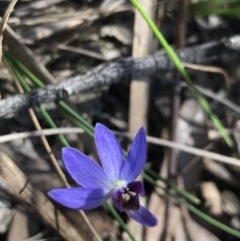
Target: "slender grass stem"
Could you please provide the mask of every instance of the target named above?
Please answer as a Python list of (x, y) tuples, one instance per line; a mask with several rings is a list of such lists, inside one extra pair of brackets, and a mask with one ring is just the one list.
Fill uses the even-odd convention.
[(192, 90), (202, 107), (208, 115), (211, 120), (224, 139), (226, 143), (230, 146), (232, 146), (232, 140), (225, 128), (223, 126), (221, 122), (211, 109), (207, 101), (195, 86), (176, 53), (167, 42), (166, 40), (155, 24), (142, 7), (137, 0), (131, 0), (132, 3), (145, 20), (154, 34), (169, 56), (182, 76), (185, 80), (188, 85)]

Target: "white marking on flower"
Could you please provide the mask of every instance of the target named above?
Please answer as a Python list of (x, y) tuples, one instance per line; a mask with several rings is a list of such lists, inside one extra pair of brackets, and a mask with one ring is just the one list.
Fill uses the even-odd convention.
[(117, 189), (126, 188), (127, 184), (128, 183), (124, 180), (120, 180), (116, 181), (116, 182), (114, 186), (114, 189)]

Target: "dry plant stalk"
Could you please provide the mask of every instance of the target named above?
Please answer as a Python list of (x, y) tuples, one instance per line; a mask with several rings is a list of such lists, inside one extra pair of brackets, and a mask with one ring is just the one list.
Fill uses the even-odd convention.
[(209, 72), (222, 74), (224, 76), (226, 83), (226, 85), (228, 88), (229, 89), (232, 83), (231, 84), (231, 79), (227, 71), (224, 69), (220, 67), (216, 66), (210, 66), (197, 64), (182, 62), (182, 63), (184, 67), (200, 71), (205, 72)]
[(60, 236), (66, 240), (70, 241), (83, 240), (80, 233), (76, 230), (68, 220), (62, 215), (60, 211), (56, 209), (49, 199), (41, 192), (37, 189), (32, 186), (29, 180), (13, 162), (6, 154), (0, 151), (0, 175), (4, 178), (7, 183), (13, 190), (17, 194), (38, 214), (43, 222), (56, 231)]
[[(130, 90), (130, 97), (129, 120), (129, 131), (132, 133), (136, 133), (139, 127), (143, 126), (147, 131), (147, 116), (148, 110), (149, 88), (149, 78), (142, 79), (135, 79), (131, 81)], [(140, 13), (136, 11), (135, 13), (134, 32), (133, 44), (132, 57), (144, 57), (150, 54), (152, 51), (153, 36), (152, 32)], [(142, 240), (143, 232), (143, 227), (138, 225), (134, 221), (130, 220), (128, 225), (131, 232), (135, 234), (136, 240)], [(139, 0), (139, 2), (143, 7), (150, 17), (154, 17), (154, 9), (155, 1), (143, 0)], [(141, 198), (142, 205), (145, 206), (145, 198)], [(139, 176), (138, 180), (141, 178)]]
[(84, 133), (84, 132), (81, 128), (75, 127), (66, 127), (68, 128), (46, 129), (41, 129), (41, 130), (25, 132), (13, 133), (0, 136), (0, 143), (3, 143), (15, 140), (28, 138), (33, 137), (45, 136), (62, 134), (77, 133), (77, 134)]
[[(170, 148), (176, 149), (184, 152), (193, 154), (194, 155), (199, 156), (230, 165), (233, 165), (237, 167), (240, 167), (240, 163), (238, 159), (231, 157), (230, 157), (213, 152), (211, 152), (190, 146), (186, 145), (160, 138), (153, 137), (151, 136), (147, 136), (147, 140), (149, 144), (150, 143), (163, 146)], [(132, 139), (135, 137), (131, 133), (125, 132), (120, 132), (114, 131), (114, 135), (115, 134), (119, 136), (123, 136)]]
[[(149, 86), (149, 81), (148, 77), (143, 79), (135, 79), (131, 81), (130, 90), (130, 100), (129, 123), (129, 129), (131, 133), (136, 133), (139, 127), (144, 126), (147, 130), (147, 116), (148, 108)], [(141, 15), (141, 14), (136, 11), (135, 13), (134, 32), (133, 44), (132, 57), (138, 58), (139, 57), (145, 57), (151, 53), (152, 51), (153, 36), (152, 32), (147, 24)], [(139, 2), (151, 18), (154, 14), (154, 9), (155, 1), (143, 0), (139, 0)]]
[(7, 25), (4, 34), (4, 40), (3, 42), (8, 48), (13, 55), (18, 58), (18, 60), (30, 70), (34, 75), (40, 79), (46, 84), (52, 83), (56, 83), (55, 79), (51, 74), (45, 67), (45, 66), (36, 59), (33, 53), (25, 44), (21, 42), (17, 34), (12, 29), (9, 25)]
[(7, 22), (14, 7), (18, 0), (11, 0), (11, 1), (8, 6), (5, 12), (1, 22), (0, 25), (0, 63), (2, 59), (2, 47), (3, 33), (5, 28), (7, 24)]
[[(164, 229), (161, 239), (163, 237), (167, 240), (171, 238), (174, 234), (174, 230), (182, 226), (180, 211), (179, 207), (175, 207), (173, 200), (167, 195), (165, 200), (166, 204), (166, 210), (164, 224), (165, 222)], [(180, 111), (181, 101), (181, 88), (179, 82), (180, 78), (180, 74), (178, 73), (174, 76), (177, 80), (177, 84), (173, 87), (173, 91), (171, 99), (171, 125), (170, 130), (171, 140), (175, 142), (182, 141), (177, 137), (179, 137), (178, 116)], [(183, 0), (180, 2), (176, 3), (177, 11), (176, 21), (176, 25), (175, 42), (176, 48), (182, 48), (185, 46), (186, 38), (186, 23), (188, 14), (189, 0)], [(177, 166), (178, 166), (179, 152), (175, 149), (170, 149), (169, 151), (165, 151), (166, 158), (168, 159), (167, 164), (167, 177), (171, 182), (176, 182)], [(159, 175), (162, 173), (159, 171)], [(163, 236), (165, 232), (165, 237)]]

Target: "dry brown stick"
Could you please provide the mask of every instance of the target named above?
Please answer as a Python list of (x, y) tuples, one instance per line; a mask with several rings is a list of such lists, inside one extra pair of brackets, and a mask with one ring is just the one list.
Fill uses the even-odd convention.
[[(182, 48), (185, 46), (186, 36), (186, 25), (188, 10), (189, 0), (184, 0), (182, 1), (177, 3), (178, 9), (178, 11), (176, 21), (176, 35), (175, 40), (177, 49), (178, 48)], [(174, 143), (176, 141), (177, 137), (176, 128), (177, 130), (177, 120), (181, 99), (180, 101), (180, 96), (181, 88), (179, 84), (179, 82), (177, 85), (173, 87), (172, 108), (172, 113), (171, 134), (171, 139)], [(174, 179), (176, 174), (177, 160), (177, 151), (175, 150), (170, 150), (170, 155), (168, 169), (169, 179)], [(180, 76), (179, 72), (178, 74), (177, 72), (176, 77), (179, 81)]]
[(24, 44), (22, 43), (16, 33), (7, 25), (4, 34), (4, 39), (3, 43), (8, 46), (9, 49), (14, 56), (24, 65), (37, 77), (43, 82), (46, 84), (55, 83), (56, 83), (56, 81), (53, 77), (45, 67), (45, 66), (38, 61), (36, 59), (34, 55), (30, 49)]
[[(209, 72), (218, 73), (222, 74), (224, 76), (226, 85), (228, 89), (228, 91), (227, 96), (228, 96), (230, 88), (232, 84), (231, 78), (230, 77), (226, 70), (223, 69), (223, 68), (215, 66), (211, 66), (201, 65), (196, 64), (188, 63), (183, 62), (183, 65), (188, 68), (197, 70), (205, 72)], [(232, 116), (229, 109), (227, 108), (225, 108), (225, 114), (228, 121), (230, 125), (232, 121)]]
[(64, 50), (69, 51), (75, 53), (76, 53), (89, 57), (103, 61), (107, 61), (106, 60), (103, 55), (93, 51), (85, 49), (79, 47), (75, 47), (69, 46), (62, 44), (60, 44), (55, 47), (62, 50)]
[(2, 59), (2, 47), (3, 33), (10, 15), (14, 7), (18, 0), (11, 0), (11, 1), (8, 6), (3, 16), (2, 20), (0, 24), (0, 63)]
[[(177, 2), (176, 5), (178, 7), (177, 11), (176, 22), (176, 28), (175, 41), (177, 49), (185, 47), (186, 37), (186, 23), (188, 11), (189, 0), (182, 0), (181, 2)], [(171, 135), (171, 139), (173, 142), (177, 142), (179, 133), (177, 131), (177, 123), (180, 105), (181, 103), (181, 92), (180, 81), (181, 77), (179, 73), (175, 72), (175, 77), (177, 81), (177, 84), (173, 86), (172, 104), (171, 113), (171, 127), (170, 131)], [(172, 217), (174, 210), (174, 204), (172, 199), (168, 195), (166, 198), (166, 211), (165, 218), (166, 216), (165, 225), (165, 239), (169, 239), (172, 235), (172, 230), (177, 227), (174, 226), (177, 225), (172, 222)], [(172, 181), (172, 182), (176, 182), (177, 166), (177, 161), (179, 155), (177, 149), (169, 149), (169, 159), (167, 167), (168, 167), (168, 179)], [(161, 171), (158, 173), (161, 174)]]
[(78, 240), (81, 241), (83, 240), (81, 235), (72, 225), (54, 206), (44, 194), (37, 189), (32, 186), (29, 180), (20, 170), (6, 154), (0, 151), (0, 175), (4, 178), (7, 183), (13, 190), (17, 194), (38, 214), (43, 222), (60, 234), (61, 237), (68, 241), (74, 241)]
[[(148, 136), (147, 135), (147, 139), (148, 143), (150, 143), (176, 149), (185, 152), (198, 156), (215, 160), (223, 163), (228, 164), (239, 166), (240, 166), (239, 160), (238, 159), (222, 155), (217, 153), (211, 152), (193, 147), (181, 144), (164, 139)], [(69, 131), (71, 133), (79, 133), (79, 128), (70, 127), (66, 128), (58, 128), (59, 132), (54, 132), (50, 134), (58, 134), (62, 133), (62, 134), (66, 133), (65, 130)], [(117, 135), (126, 137), (132, 140), (133, 139), (135, 135), (128, 132), (124, 132), (114, 131), (113, 129), (113, 133)], [(40, 132), (32, 132), (33, 134), (35, 133), (40, 135), (41, 134), (45, 134), (45, 130), (44, 129)], [(27, 132), (24, 134), (28, 135), (31, 133)]]
[(207, 72), (218, 73), (223, 75), (225, 79), (226, 83), (226, 85), (229, 89), (231, 85), (231, 80), (229, 74), (228, 75), (227, 71), (220, 67), (216, 66), (210, 66), (197, 64), (182, 62), (182, 63), (184, 67), (200, 71)]
[[(40, 136), (40, 138), (45, 149), (48, 154), (51, 161), (59, 177), (63, 183), (66, 187), (70, 187), (69, 183), (68, 183), (65, 175), (62, 170), (57, 161), (45, 136)], [(87, 225), (93, 235), (96, 239), (98, 241), (102, 241), (101, 237), (98, 234), (94, 228), (91, 224), (89, 220), (84, 211), (80, 210), (78, 210), (78, 211)], [(28, 111), (31, 119), (35, 127), (38, 131), (42, 130), (42, 129), (36, 116), (32, 108), (29, 108)], [(24, 93), (24, 92), (21, 86), (17, 80), (14, 74), (12, 73), (18, 89), (20, 93)], [(12, 72), (6, 61), (5, 62), (6, 66), (8, 66), (9, 71)]]
[[(67, 180), (58, 163), (54, 155), (53, 154), (52, 150), (45, 136), (40, 136), (41, 141), (45, 149), (48, 154), (51, 161), (59, 177), (64, 184), (67, 183)], [(29, 108), (28, 111), (31, 119), (37, 131), (38, 129), (38, 131), (42, 130), (42, 129), (38, 120), (33, 110), (34, 109)]]
[[(52, 152), (51, 148), (45, 136), (40, 136), (40, 138), (45, 149), (48, 154), (51, 161), (59, 177), (63, 182), (67, 182), (66, 178), (64, 174), (61, 170), (60, 166), (59, 166), (57, 161), (55, 157)], [(31, 119), (37, 131), (43, 130), (42, 129), (34, 112), (32, 108), (29, 108), (28, 111)], [(15, 73), (12, 73), (11, 69), (7, 63), (7, 61), (4, 61), (5, 65), (7, 66), (9, 71), (11, 72), (16, 84), (18, 91), (23, 94), (24, 92), (23, 88), (22, 87), (17, 80), (14, 74)]]
[[(211, 152), (182, 144), (177, 143), (172, 141), (160, 138), (153, 137), (151, 136), (147, 136), (147, 140), (149, 144), (150, 143), (167, 147), (179, 150), (185, 152), (190, 153), (194, 155), (203, 157), (207, 158), (220, 162), (230, 165), (234, 165), (235, 166), (240, 167), (240, 163), (239, 159), (222, 155), (217, 153)], [(134, 137), (134, 135), (128, 132), (123, 132), (113, 131), (114, 134), (121, 136), (127, 137), (131, 139), (131, 141)]]
[(182, 1), (175, 3), (178, 5), (178, 9), (176, 25), (176, 36), (175, 40), (177, 48), (181, 48), (185, 46), (186, 38), (186, 31), (187, 33), (186, 23), (188, 15), (188, 11), (190, 2), (189, 0), (182, 0)]
[(74, 133), (78, 134), (80, 133), (84, 133), (83, 129), (76, 127), (64, 127), (66, 128), (50, 129), (44, 129), (37, 131), (21, 132), (17, 133), (13, 133), (0, 136), (0, 143), (3, 143), (15, 140), (27, 138), (34, 137), (45, 136), (52, 135), (65, 134)]
[[(149, 196), (148, 208), (150, 212), (154, 213), (154, 214), (158, 220), (159, 224), (155, 227), (146, 230), (145, 236), (145, 240), (150, 240), (155, 241), (160, 240), (161, 234), (165, 233), (166, 207), (165, 203), (166, 204), (165, 200), (160, 200), (156, 193), (154, 192)], [(155, 5), (156, 11), (155, 23), (158, 29), (161, 29), (163, 23), (165, 18), (165, 7), (168, 2), (163, 3), (162, 0), (157, 0)], [(159, 42), (155, 40), (156, 42), (156, 48), (160, 46)], [(166, 153), (170, 153), (169, 152), (168, 150), (164, 155), (166, 159)], [(158, 71), (159, 75), (160, 71)]]
[[(222, 104), (229, 108), (238, 113), (240, 113), (240, 107), (238, 105), (226, 98), (221, 96), (222, 95), (217, 94), (210, 90), (202, 87), (198, 85), (195, 85), (195, 86), (199, 91), (200, 92), (204, 95), (216, 101), (217, 101)], [(181, 86), (186, 87), (188, 87), (188, 85), (182, 81)]]
[[(181, 170), (178, 174), (178, 178), (181, 175), (182, 176), (188, 172), (190, 172), (193, 167), (197, 162), (201, 160), (201, 157), (200, 156), (196, 156)], [(208, 151), (214, 147), (213, 143), (211, 143), (209, 144), (203, 148), (203, 150), (207, 150)]]
[[(0, 118), (11, 113), (14, 113), (25, 108), (35, 106), (44, 103), (51, 102), (65, 98), (65, 99), (77, 94), (89, 91), (103, 86), (107, 86), (124, 80), (128, 81), (131, 77), (137, 79), (144, 76), (149, 76), (158, 71), (175, 69), (172, 62), (166, 54), (158, 55), (154, 55), (143, 58), (125, 58), (101, 64), (85, 73), (87, 74), (74, 76), (64, 80), (60, 83), (36, 89), (29, 93), (22, 95), (15, 95), (6, 99), (0, 100)], [(240, 34), (232, 37), (228, 38), (228, 43), (231, 43), (231, 47), (226, 48), (225, 43), (215, 41), (205, 44), (176, 51), (182, 60), (186, 62), (202, 63), (214, 61), (218, 59), (224, 59), (231, 56), (235, 58), (237, 53), (240, 53), (240, 38)], [(208, 55), (210, 51), (212, 54)], [(32, 70), (31, 72), (35, 74)]]
[[(144, 126), (147, 130), (147, 115), (148, 107), (149, 85), (149, 79), (145, 77), (144, 79), (138, 78), (140, 79), (132, 79), (130, 86), (130, 100), (129, 123), (129, 128), (130, 132), (134, 133), (138, 130), (140, 126)], [(135, 13), (134, 32), (133, 44), (132, 57), (136, 58), (148, 56), (153, 50), (152, 46), (153, 40), (153, 35), (147, 24), (140, 14), (136, 11)], [(149, 16), (153, 17), (154, 13), (153, 5), (155, 5), (154, 1), (144, 0), (140, 0), (139, 2), (148, 14)]]
[[(144, 77), (146, 78), (132, 79), (130, 86), (130, 97), (129, 120), (129, 131), (132, 133), (136, 133), (140, 126), (144, 126), (147, 132), (147, 120), (149, 97), (149, 77)], [(132, 57), (136, 58), (140, 57), (144, 57), (150, 54), (153, 50), (153, 36), (152, 32), (143, 18), (139, 12), (135, 10), (134, 31)], [(129, 220), (128, 226), (130, 231), (135, 234), (136, 240), (142, 240), (143, 236), (143, 227), (137, 224), (133, 221)], [(154, 10), (155, 0), (151, 1), (147, 0), (139, 0), (139, 4), (143, 7), (150, 17), (153, 18), (155, 13)], [(142, 205), (146, 205), (146, 198), (141, 198)], [(141, 180), (141, 177), (138, 177), (138, 180)]]

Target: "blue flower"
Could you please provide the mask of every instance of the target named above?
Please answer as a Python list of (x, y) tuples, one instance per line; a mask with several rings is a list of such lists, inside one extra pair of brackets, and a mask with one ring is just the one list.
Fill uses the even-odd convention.
[(141, 182), (135, 180), (141, 172), (145, 163), (146, 153), (146, 137), (144, 129), (141, 127), (136, 135), (126, 159), (125, 159), (121, 148), (118, 141), (111, 131), (102, 124), (97, 124), (95, 128), (95, 140), (97, 149), (102, 165), (102, 167), (92, 160), (89, 157), (73, 148), (62, 148), (62, 156), (66, 169), (75, 181), (83, 187), (64, 188), (51, 190), (48, 194), (52, 199), (64, 206), (74, 209), (89, 210), (97, 207), (103, 204), (107, 199), (112, 198), (118, 210), (122, 212), (124, 211), (134, 220), (147, 227), (156, 226), (158, 222), (155, 216), (151, 213), (139, 203), (139, 195), (141, 196), (145, 195), (145, 191)]

